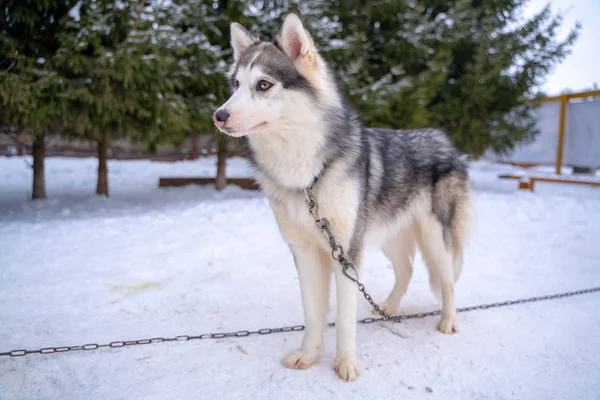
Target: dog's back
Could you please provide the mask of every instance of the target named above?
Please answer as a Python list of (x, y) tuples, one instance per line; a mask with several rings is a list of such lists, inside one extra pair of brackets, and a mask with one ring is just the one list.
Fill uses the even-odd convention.
[[(440, 225), (444, 246), (452, 256), (453, 281), (459, 276), (462, 262), (462, 251), (469, 224), (470, 206), (467, 165), (444, 132), (436, 129), (397, 130), (368, 128), (352, 139), (355, 151), (347, 152), (347, 157), (356, 157), (355, 168), (348, 173), (358, 175), (363, 200), (359, 209), (357, 226), (364, 226), (367, 241), (382, 246), (401, 230), (410, 230), (415, 241), (424, 249), (423, 236), (427, 236), (428, 219), (432, 216)], [(432, 289), (437, 298), (441, 300), (440, 278), (434, 269), (430, 269), (430, 278)]]

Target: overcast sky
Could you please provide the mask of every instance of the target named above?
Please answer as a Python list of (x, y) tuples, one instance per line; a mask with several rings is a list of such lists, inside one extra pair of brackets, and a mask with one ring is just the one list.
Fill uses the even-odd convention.
[(566, 11), (565, 22), (560, 32), (561, 37), (565, 37), (570, 29), (579, 20), (583, 25), (580, 35), (572, 50), (571, 54), (550, 74), (543, 88), (550, 95), (560, 94), (563, 90), (568, 89), (576, 92), (593, 88), (595, 82), (600, 90), (600, 0), (531, 0), (525, 12), (526, 16), (530, 16), (541, 9), (546, 3), (550, 2), (554, 13)]

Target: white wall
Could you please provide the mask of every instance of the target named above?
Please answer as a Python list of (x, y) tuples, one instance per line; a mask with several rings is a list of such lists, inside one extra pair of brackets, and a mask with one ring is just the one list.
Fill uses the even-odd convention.
[[(600, 98), (592, 99), (572, 100), (568, 103), (567, 108), (563, 157), (563, 165), (600, 168)], [(493, 160), (520, 163), (554, 164), (556, 160), (560, 113), (560, 101), (544, 103), (534, 111), (534, 115), (537, 120), (536, 128), (540, 131), (533, 143), (520, 146), (509, 157), (488, 153), (485, 158)]]

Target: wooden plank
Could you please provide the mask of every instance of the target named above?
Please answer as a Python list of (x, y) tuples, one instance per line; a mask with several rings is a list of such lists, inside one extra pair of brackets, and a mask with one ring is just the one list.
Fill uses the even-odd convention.
[(526, 169), (536, 167), (540, 165), (539, 163), (522, 163), (516, 162), (518, 163), (510, 163), (520, 168)]
[(524, 99), (523, 101), (527, 103), (530, 102), (538, 102), (542, 103), (549, 102), (561, 101), (563, 96), (567, 96), (568, 100), (575, 99), (587, 98), (592, 97), (600, 97), (600, 90), (594, 90), (592, 91), (588, 91), (555, 96), (545, 97), (537, 99)]
[(499, 179), (506, 179), (519, 180), (519, 189), (525, 189), (533, 191), (535, 182), (558, 183), (575, 184), (592, 186), (596, 187), (600, 187), (600, 180), (582, 180), (563, 178), (541, 177), (531, 176), (509, 175), (499, 175)]
[(521, 176), (515, 175), (499, 175), (498, 178), (501, 179), (507, 179), (520, 180), (524, 177)]
[(536, 183), (532, 180), (531, 179), (527, 180), (523, 180), (519, 181), (519, 189), (523, 190), (527, 190), (534, 191), (534, 183)]
[(509, 179), (518, 180), (518, 188), (521, 190), (528, 190), (533, 191), (534, 189), (534, 180), (528, 177), (516, 175), (500, 175), (499, 178), (502, 179)]
[(596, 180), (595, 181), (589, 180), (581, 180), (562, 178), (555, 178), (535, 177), (530, 177), (531, 181), (535, 181), (553, 183), (561, 183), (574, 184), (587, 185), (591, 186), (600, 187), (600, 181)]
[(574, 99), (586, 98), (593, 97), (600, 97), (600, 90), (594, 90), (592, 91), (586, 91), (584, 92), (567, 94), (567, 96), (569, 100)]
[[(216, 178), (187, 177), (186, 177), (174, 177), (170, 178), (159, 178), (159, 187), (179, 187), (192, 184), (199, 185), (208, 185), (216, 183)], [(250, 178), (227, 178), (227, 184), (232, 184), (247, 190), (259, 190), (260, 188), (254, 179)]]

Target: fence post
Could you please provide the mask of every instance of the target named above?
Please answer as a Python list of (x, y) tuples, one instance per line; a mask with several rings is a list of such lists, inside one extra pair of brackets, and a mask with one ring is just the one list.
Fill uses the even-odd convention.
[(569, 96), (565, 94), (560, 96), (561, 106), (560, 112), (559, 131), (559, 135), (557, 149), (556, 163), (556, 167), (555, 172), (559, 175), (561, 174), (562, 162), (563, 158), (564, 138), (565, 131), (566, 111)]

